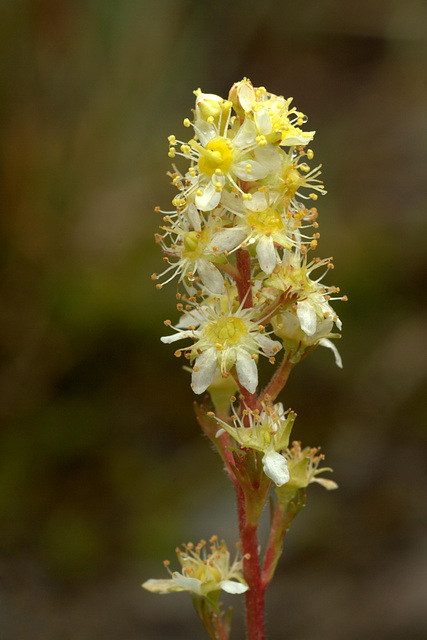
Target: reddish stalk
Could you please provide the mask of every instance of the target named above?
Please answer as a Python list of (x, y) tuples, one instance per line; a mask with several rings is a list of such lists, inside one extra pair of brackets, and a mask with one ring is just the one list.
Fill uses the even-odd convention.
[(238, 249), (236, 252), (236, 264), (239, 274), (238, 278), (236, 278), (236, 283), (238, 291), (240, 304), (243, 302), (243, 308), (249, 308), (253, 307), (253, 303), (251, 287), (251, 261), (250, 254), (245, 249)]
[(264, 595), (265, 589), (261, 580), (261, 570), (258, 553), (257, 524), (252, 524), (247, 522), (247, 518), (244, 493), (240, 486), (236, 486), (239, 527), (243, 558), (243, 575), (250, 589), (245, 593), (246, 601), (246, 614), (247, 640), (265, 640), (264, 603)]
[(290, 373), (294, 365), (290, 361), (291, 354), (289, 352), (284, 358), (279, 367), (274, 374), (271, 380), (259, 398), (257, 407), (261, 409), (261, 403), (266, 399), (267, 395), (271, 401), (274, 402), (278, 395), (285, 385), (288, 379)]
[[(243, 575), (250, 589), (245, 593), (246, 601), (246, 614), (247, 640), (265, 640), (264, 603), (264, 589), (261, 579), (261, 570), (258, 552), (257, 523), (248, 522), (245, 498), (242, 487), (235, 482), (238, 514), (239, 529), (242, 548), (243, 562)], [(245, 249), (238, 249), (236, 253), (236, 266), (240, 275), (235, 279), (239, 296), (239, 301), (243, 308), (253, 308), (253, 300), (251, 286), (251, 261), (250, 254)], [(257, 395), (246, 390), (237, 380), (239, 385), (242, 411), (246, 408), (253, 409), (257, 406)]]
[(261, 578), (264, 590), (271, 581), (277, 564), (279, 554), (277, 552), (283, 542), (286, 529), (283, 525), (284, 507), (280, 504), (277, 504), (270, 530), (268, 545), (265, 554), (264, 564)]

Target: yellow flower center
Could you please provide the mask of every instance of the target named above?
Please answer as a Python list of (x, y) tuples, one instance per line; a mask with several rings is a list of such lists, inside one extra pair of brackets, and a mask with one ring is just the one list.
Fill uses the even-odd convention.
[(272, 437), (270, 430), (268, 428), (264, 428), (260, 430), (260, 434), (262, 442), (268, 445), (271, 443)]
[(289, 198), (293, 198), (299, 188), (303, 183), (304, 179), (295, 167), (289, 165), (285, 170), (283, 174), (283, 186), (286, 194)]
[(206, 331), (208, 339), (215, 344), (219, 343), (223, 346), (234, 345), (240, 342), (241, 338), (247, 333), (247, 329), (243, 321), (236, 317), (228, 317), (226, 318), (220, 318), (208, 325)]
[(251, 213), (248, 217), (248, 221), (252, 228), (255, 228), (264, 233), (268, 232), (272, 232), (281, 230), (284, 226), (283, 221), (279, 213), (274, 209), (268, 208), (262, 211)]
[(222, 579), (221, 573), (215, 566), (209, 565), (209, 571), (206, 564), (200, 564), (197, 568), (195, 572), (191, 577), (193, 577), (199, 580), (203, 583), (208, 581), (212, 579), (216, 582), (220, 582)]
[(199, 168), (201, 172), (209, 176), (212, 176), (218, 168), (224, 175), (229, 169), (232, 161), (233, 155), (230, 142), (223, 138), (216, 138), (210, 141), (209, 141), (205, 149), (198, 144), (197, 147), (201, 154), (199, 161)]
[(200, 233), (193, 231), (189, 231), (184, 236), (184, 244), (183, 257), (193, 259), (197, 257), (200, 253), (201, 248), (199, 243), (200, 237)]
[(183, 249), (182, 256), (191, 260), (196, 260), (204, 250), (207, 242), (207, 232), (205, 228), (200, 232), (196, 231), (192, 231), (185, 233), (184, 238), (184, 245)]

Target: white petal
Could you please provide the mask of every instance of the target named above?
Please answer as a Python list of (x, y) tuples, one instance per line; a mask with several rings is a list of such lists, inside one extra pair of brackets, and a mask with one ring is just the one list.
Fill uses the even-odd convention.
[(274, 242), (271, 236), (263, 236), (259, 241), (256, 248), (257, 257), (258, 257), (261, 269), (267, 274), (271, 274), (276, 266), (277, 262), (277, 258), (276, 251), (274, 247)]
[(211, 262), (203, 260), (198, 261), (197, 270), (204, 284), (212, 293), (221, 294), (225, 293), (224, 285), (224, 281), (223, 277), (221, 273)]
[(258, 369), (255, 360), (248, 354), (246, 352), (238, 351), (236, 361), (236, 370), (240, 384), (251, 393), (255, 393), (258, 382)]
[(196, 309), (195, 309), (190, 312), (188, 312), (182, 315), (178, 322), (175, 326), (179, 329), (188, 329), (189, 326), (193, 325), (198, 326), (204, 320), (204, 316)]
[(333, 321), (332, 316), (324, 319), (317, 323), (317, 327), (316, 332), (313, 337), (313, 343), (316, 339), (320, 339), (323, 336), (330, 334), (333, 328)]
[(246, 230), (240, 227), (234, 227), (232, 228), (223, 230), (215, 234), (210, 244), (213, 246), (219, 247), (220, 251), (230, 251), (232, 250), (241, 244), (247, 235)]
[(265, 194), (258, 191), (253, 194), (251, 200), (246, 201), (245, 205), (246, 209), (251, 211), (258, 212), (262, 211), (268, 208), (268, 203)]
[(322, 486), (328, 490), (333, 490), (338, 488), (338, 484), (332, 480), (328, 479), (318, 478), (314, 477), (311, 481), (312, 482), (316, 482), (322, 485)]
[(194, 128), (195, 132), (198, 136), (201, 144), (205, 147), (210, 140), (214, 138), (217, 134), (215, 128), (212, 124), (206, 122), (205, 120), (199, 119), (194, 124)]
[(313, 138), (315, 134), (315, 130), (310, 132), (304, 132), (300, 134), (291, 134), (283, 139), (280, 143), (281, 146), (307, 145)]
[(180, 331), (180, 332), (169, 336), (165, 336), (160, 338), (161, 341), (166, 344), (170, 344), (178, 340), (194, 336), (194, 332), (192, 331)]
[(255, 100), (255, 93), (253, 87), (245, 83), (240, 86), (238, 93), (238, 97), (241, 105), (245, 112), (252, 110), (252, 104)]
[(281, 332), (282, 336), (284, 333), (288, 338), (297, 339), (299, 340), (298, 334), (300, 334), (300, 324), (298, 318), (294, 314), (292, 310), (287, 310), (280, 315), (280, 321), (283, 325), (283, 329)]
[(277, 341), (270, 339), (268, 336), (260, 334), (256, 339), (257, 343), (259, 344), (266, 355), (270, 357), (275, 355), (282, 347), (281, 343)]
[(247, 148), (256, 144), (257, 129), (253, 121), (249, 118), (245, 118), (245, 120), (236, 135), (233, 139), (233, 145), (238, 148), (243, 149)]
[(272, 130), (272, 124), (266, 107), (262, 107), (261, 109), (255, 111), (254, 116), (255, 121), (258, 131), (262, 135), (268, 135)]
[(149, 579), (142, 584), (142, 587), (152, 592), (163, 594), (173, 592), (182, 591), (181, 587), (179, 587), (173, 579)]
[(215, 208), (218, 204), (221, 198), (221, 192), (217, 192), (212, 182), (209, 182), (207, 186), (203, 190), (202, 196), (196, 195), (195, 199), (195, 203), (198, 209), (202, 211), (209, 211)]
[(200, 394), (204, 392), (211, 383), (214, 377), (217, 365), (217, 354), (215, 348), (209, 348), (197, 357), (194, 366), (197, 368), (196, 372), (193, 367), (191, 387), (196, 394)]
[[(249, 159), (237, 163), (232, 165), (232, 170), (238, 178), (244, 181), (253, 181), (258, 180), (264, 178), (269, 174), (268, 169), (259, 163), (253, 160)], [(249, 174), (246, 169), (248, 164), (252, 167)]]
[(179, 586), (185, 589), (193, 592), (201, 596), (201, 581), (195, 578), (188, 577), (184, 576), (178, 572), (173, 572), (172, 577), (173, 581)]
[(236, 581), (224, 580), (219, 583), (219, 586), (226, 592), (232, 594), (239, 594), (243, 593), (249, 589), (248, 586)]
[(255, 159), (265, 167), (272, 173), (278, 171), (281, 165), (282, 161), (282, 156), (279, 150), (276, 147), (269, 146), (265, 147), (262, 147), (255, 150)]
[(307, 301), (297, 302), (297, 308), (296, 312), (299, 320), (301, 328), (308, 336), (312, 336), (316, 332), (317, 322), (317, 316), (314, 307)]
[(196, 207), (193, 203), (190, 203), (190, 204), (186, 213), (188, 220), (195, 231), (201, 231), (200, 215)]
[(318, 344), (331, 349), (333, 351), (335, 358), (335, 362), (337, 366), (341, 368), (343, 367), (342, 362), (342, 360), (338, 351), (338, 350), (331, 340), (330, 340), (326, 338), (322, 338), (319, 342)]
[(286, 460), (284, 456), (272, 450), (265, 452), (262, 462), (265, 474), (272, 479), (276, 486), (281, 486), (289, 481), (289, 473)]
[(224, 189), (221, 195), (221, 204), (227, 209), (233, 213), (239, 213), (243, 212), (243, 207), (241, 198), (237, 195), (231, 193)]

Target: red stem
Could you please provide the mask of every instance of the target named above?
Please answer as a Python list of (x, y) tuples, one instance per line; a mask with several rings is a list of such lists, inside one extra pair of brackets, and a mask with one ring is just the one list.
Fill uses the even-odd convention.
[(280, 503), (277, 504), (270, 530), (268, 545), (266, 550), (263, 569), (261, 578), (264, 589), (268, 586), (273, 576), (274, 570), (277, 563), (277, 548), (283, 540), (285, 532), (283, 525), (284, 507)]
[[(239, 296), (239, 303), (245, 308), (253, 308), (253, 300), (251, 286), (251, 258), (249, 252), (243, 249), (238, 249), (236, 253), (236, 265), (240, 276), (236, 280), (236, 284)], [(237, 378), (237, 383), (239, 384), (240, 394), (243, 401), (242, 408), (248, 408), (254, 410), (257, 405), (257, 398), (256, 393), (252, 394), (243, 387), (242, 387)]]
[(253, 302), (251, 288), (251, 261), (250, 254), (245, 249), (238, 249), (236, 252), (236, 265), (239, 272), (239, 277), (235, 279), (239, 295), (240, 305), (243, 301), (243, 308), (249, 308), (253, 307)]
[(242, 546), (243, 564), (243, 575), (250, 589), (246, 593), (246, 612), (247, 640), (265, 640), (264, 605), (264, 595), (265, 589), (261, 580), (261, 570), (258, 553), (257, 524), (252, 524), (247, 522), (245, 500), (243, 492), (240, 486), (236, 486), (236, 490), (238, 513), (240, 536)]
[[(244, 577), (249, 587), (246, 593), (246, 612), (247, 640), (265, 640), (264, 603), (264, 595), (265, 589), (261, 580), (261, 570), (258, 552), (257, 523), (248, 522), (244, 493), (242, 487), (235, 482), (240, 536), (242, 548)], [(240, 275), (236, 280), (240, 303), (243, 308), (253, 308), (253, 300), (251, 286), (251, 261), (250, 254), (245, 249), (238, 249), (236, 253), (236, 265)], [(240, 392), (242, 400), (241, 407), (253, 409), (257, 406), (257, 395), (249, 392), (239, 383)]]
[(274, 374), (270, 382), (260, 396), (258, 402), (258, 408), (261, 408), (261, 403), (268, 395), (271, 402), (274, 402), (278, 395), (285, 385), (292, 369), (294, 365), (290, 361), (291, 354), (289, 352), (284, 358), (279, 367)]

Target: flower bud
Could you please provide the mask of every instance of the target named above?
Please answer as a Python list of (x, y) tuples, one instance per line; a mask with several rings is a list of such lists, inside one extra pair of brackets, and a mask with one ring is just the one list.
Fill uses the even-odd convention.
[(252, 83), (247, 79), (243, 79), (241, 82), (234, 83), (229, 93), (229, 100), (232, 102), (234, 110), (239, 117), (244, 117), (245, 113), (252, 110), (252, 104), (255, 100), (255, 92)]
[(221, 104), (225, 101), (220, 96), (213, 94), (202, 93), (200, 89), (196, 92), (196, 107), (195, 109), (196, 121), (201, 119), (207, 121), (211, 116), (214, 120), (218, 119), (221, 112)]

